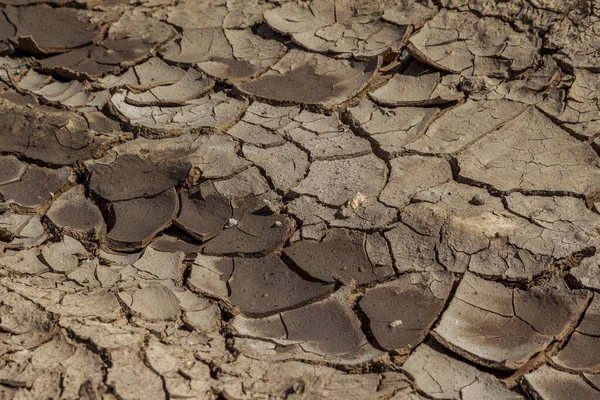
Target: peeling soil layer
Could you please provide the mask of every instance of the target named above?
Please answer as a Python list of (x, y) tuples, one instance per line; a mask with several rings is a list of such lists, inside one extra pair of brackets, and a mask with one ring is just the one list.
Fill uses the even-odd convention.
[(25, 399), (248, 399), (457, 399), (600, 399), (600, 296), (600, 194), (600, 3), (593, 0), (0, 0), (0, 400)]

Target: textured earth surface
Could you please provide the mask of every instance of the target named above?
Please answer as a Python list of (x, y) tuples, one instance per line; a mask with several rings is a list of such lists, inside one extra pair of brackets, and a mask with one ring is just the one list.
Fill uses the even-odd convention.
[(600, 276), (600, 2), (595, 0), (313, 0), (0, 0), (0, 399), (370, 399), (407, 400), (430, 399), (600, 399)]

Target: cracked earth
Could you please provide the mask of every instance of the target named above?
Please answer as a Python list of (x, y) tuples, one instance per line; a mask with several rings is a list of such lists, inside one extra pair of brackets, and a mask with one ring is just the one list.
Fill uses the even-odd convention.
[(600, 395), (600, 55), (600, 2), (593, 0), (335, 0), (0, 0), (0, 399), (249, 399), (458, 399), (599, 399)]

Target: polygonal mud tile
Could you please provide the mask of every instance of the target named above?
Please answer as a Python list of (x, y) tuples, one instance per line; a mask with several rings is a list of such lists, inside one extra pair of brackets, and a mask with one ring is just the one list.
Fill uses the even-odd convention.
[(268, 147), (282, 145), (286, 143), (285, 139), (280, 135), (275, 132), (289, 124), (292, 120), (300, 111), (299, 107), (295, 106), (282, 107), (274, 106), (264, 103), (255, 100), (247, 109), (239, 122), (232, 127), (226, 133), (240, 140), (245, 144), (249, 144), (261, 147)]
[(106, 236), (107, 244), (112, 250), (119, 251), (130, 251), (145, 247), (156, 234), (170, 225), (177, 212), (178, 206), (177, 192), (172, 188), (152, 198), (139, 198), (114, 202), (111, 206), (114, 220), (114, 224), (109, 230)]
[(385, 162), (371, 154), (350, 159), (314, 161), (311, 165), (307, 177), (291, 190), (298, 194), (306, 194), (315, 196), (324, 203), (332, 205), (340, 206), (352, 199), (358, 192), (369, 198), (378, 196), (386, 181), (387, 170)]
[(479, 17), (473, 13), (442, 10), (426, 24), (421, 30), (410, 38), (409, 47), (410, 52), (423, 62), (445, 71), (467, 75), (484, 75), (502, 78), (506, 78), (513, 74), (518, 73), (532, 66), (540, 43), (536, 36), (514, 31), (509, 24), (494, 18)]
[(151, 283), (146, 286), (128, 289), (118, 292), (119, 299), (127, 308), (132, 315), (151, 321), (166, 321), (178, 319), (180, 313), (179, 300), (171, 290), (164, 286), (158, 283)]
[(440, 238), (429, 232), (419, 232), (404, 224), (402, 222), (383, 234), (389, 243), (391, 252), (395, 261), (395, 268), (399, 273), (407, 272), (440, 271), (444, 269), (437, 260), (436, 253), (436, 248)]
[(16, 214), (8, 211), (4, 211), (0, 216), (0, 240), (7, 242), (12, 241), (27, 225), (33, 217), (29, 215)]
[(450, 109), (438, 119), (434, 121), (424, 134), (404, 147), (408, 150), (413, 150), (420, 153), (439, 154), (444, 154), (457, 152), (477, 139), (495, 131), (506, 123), (512, 121), (526, 110), (527, 106), (519, 102), (504, 100), (474, 101), (468, 99), (465, 103)]
[(395, 158), (389, 161), (391, 172), (386, 185), (379, 197), (380, 201), (387, 205), (396, 207), (401, 209), (409, 203), (413, 195), (419, 192), (446, 182), (452, 179), (452, 171), (449, 163), (445, 159), (434, 157), (426, 157), (415, 155), (407, 155), (407, 156)]
[(415, 60), (410, 63), (407, 69), (399, 73), (394, 74), (390, 80), (383, 86), (369, 93), (369, 97), (374, 101), (379, 104), (387, 106), (417, 106), (441, 104), (455, 102), (464, 98), (464, 94), (458, 90), (459, 82), (459, 75), (448, 75), (444, 76), (439, 72)]
[(332, 227), (356, 229), (362, 230), (369, 229), (381, 229), (396, 221), (397, 217), (397, 209), (385, 206), (374, 198), (368, 199), (359, 193), (337, 210), (322, 204), (315, 198), (308, 196), (301, 196), (293, 200), (286, 204), (287, 211), (301, 220), (303, 224), (303, 228), (307, 228), (312, 225), (323, 225), (325, 220)]
[[(289, 247), (284, 248), (284, 255), (292, 261), (299, 269), (313, 278), (325, 282), (333, 283), (339, 281), (345, 284), (349, 284), (351, 280), (355, 280), (357, 284), (364, 284), (384, 279), (393, 275), (394, 271), (390, 262), (382, 262), (378, 259), (370, 260), (369, 248), (364, 246), (371, 240), (371, 235), (359, 232), (342, 229), (332, 229), (327, 231), (322, 241), (304, 240), (292, 243)], [(387, 255), (387, 245), (383, 242), (377, 242), (379, 248), (373, 249), (374, 253), (383, 251)], [(373, 238), (381, 237), (377, 234), (372, 234)]]
[(564, 197), (526, 196), (519, 193), (513, 193), (506, 197), (506, 205), (508, 210), (533, 222), (530, 226), (516, 233), (511, 240), (518, 246), (534, 253), (551, 255), (556, 258), (565, 258), (571, 254), (589, 249), (594, 249), (597, 245), (600, 234), (598, 227), (600, 223), (600, 216), (587, 208), (583, 200), (572, 197)]
[(329, 107), (345, 102), (362, 90), (369, 82), (377, 70), (379, 63), (378, 58), (365, 62), (350, 62), (346, 60), (337, 60), (321, 55), (293, 49), (289, 52), (267, 71), (259, 77), (251, 81), (239, 84), (238, 87), (241, 91), (250, 95), (274, 101), (301, 104), (311, 104)]
[(49, 271), (48, 266), (43, 263), (39, 258), (39, 249), (31, 248), (33, 249), (22, 250), (18, 251), (8, 250), (1, 254), (0, 255), (0, 267), (11, 272), (18, 274), (38, 275)]
[(543, 350), (553, 341), (565, 340), (575, 326), (591, 297), (587, 291), (571, 291), (562, 279), (556, 276), (544, 283), (526, 290), (512, 289), (500, 283), (484, 280), (466, 272), (453, 299), (433, 332), (437, 340), (462, 356), (474, 362), (491, 368), (502, 369), (516, 369), (521, 367), (535, 354)]
[(370, 345), (361, 331), (358, 319), (345, 302), (343, 291), (328, 299), (269, 317), (258, 319), (251, 319), (239, 316), (234, 318), (230, 324), (235, 333), (246, 338), (236, 338), (234, 346), (244, 354), (252, 358), (276, 360), (295, 359), (321, 361), (342, 365), (357, 365), (384, 355)]
[(597, 399), (600, 395), (600, 391), (595, 384), (591, 384), (588, 380), (581, 376), (557, 370), (547, 365), (543, 365), (534, 371), (529, 373), (524, 376), (523, 386), (526, 392), (534, 398), (544, 400), (556, 400), (568, 398), (575, 398), (585, 400)]
[(233, 206), (239, 208), (239, 204), (244, 203), (249, 196), (253, 196), (257, 199), (264, 199), (273, 201), (279, 205), (280, 198), (272, 191), (268, 183), (257, 167), (250, 167), (228, 179), (213, 182), (218, 192), (230, 200)]
[(482, 399), (490, 400), (497, 399), (513, 400), (522, 399), (520, 395), (509, 391), (506, 387), (491, 374), (481, 371), (469, 364), (441, 352), (426, 344), (421, 344), (411, 355), (401, 368), (412, 377), (417, 388), (432, 398), (439, 399), (471, 400)]
[[(530, 108), (525, 112), (508, 122), (504, 126), (481, 139), (468, 148), (457, 158), (460, 169), (459, 175), (466, 179), (481, 182), (501, 191), (519, 190), (570, 193), (587, 196), (595, 195), (600, 186), (600, 170), (597, 165), (599, 160), (598, 156), (589, 144), (580, 142), (552, 123), (552, 121), (534, 108)], [(563, 160), (570, 160), (566, 164)]]
[(188, 287), (197, 292), (212, 296), (219, 298), (227, 298), (229, 295), (229, 289), (227, 283), (233, 272), (233, 257), (224, 257), (206, 256), (201, 254), (196, 257), (191, 266), (190, 275), (187, 281)]
[(191, 326), (196, 330), (209, 333), (214, 332), (219, 328), (221, 321), (221, 309), (214, 303), (205, 298), (186, 289), (180, 289), (173, 292), (179, 300), (181, 309), (184, 310), (183, 321)]
[[(182, 0), (175, 5), (158, 10), (156, 15), (174, 25), (181, 28), (196, 28), (219, 27), (234, 29), (247, 28), (251, 27), (257, 24), (262, 20), (264, 11), (273, 7), (272, 3), (267, 3), (260, 0), (230, 1), (224, 1), (220, 0), (207, 2), (200, 2), (192, 0)], [(204, 16), (204, 18), (197, 18), (198, 14)]]
[(287, 125), (281, 132), (284, 136), (309, 153), (312, 161), (319, 160), (330, 160), (361, 156), (371, 153), (371, 146), (368, 141), (353, 134), (346, 126), (342, 124), (337, 114), (327, 116), (307, 111), (303, 111), (298, 115), (293, 118), (293, 122)]
[[(395, 400), (423, 400), (411, 387), (411, 383), (405, 375), (395, 372), (351, 374), (326, 366), (295, 361), (290, 361), (274, 363), (266, 361), (254, 360), (240, 354), (234, 363), (223, 364), (225, 377), (217, 382), (217, 386), (224, 395), (234, 398), (248, 400), (273, 395), (280, 397), (285, 397), (288, 391), (296, 393), (302, 390), (302, 395), (314, 396), (333, 399), (342, 399), (355, 400), (375, 398), (385, 398), (389, 396)], [(234, 371), (243, 371), (244, 376), (240, 378), (236, 377)], [(293, 389), (301, 385), (303, 389)]]
[(176, 284), (181, 285), (185, 268), (185, 264), (183, 263), (184, 255), (182, 252), (168, 253), (155, 250), (149, 247), (144, 252), (144, 253), (140, 259), (133, 263), (133, 267), (137, 268), (141, 272), (146, 273), (150, 279), (157, 279), (161, 280), (170, 279)]
[(61, 231), (80, 239), (99, 240), (106, 230), (105, 224), (102, 214), (96, 205), (86, 198), (84, 192), (84, 188), (80, 186), (76, 186), (59, 196), (52, 204), (46, 214), (46, 216), (53, 225)]
[(598, 345), (600, 342), (600, 301), (596, 296), (588, 307), (582, 319), (577, 327), (568, 340), (563, 349), (556, 355), (552, 357), (552, 361), (562, 368), (574, 371), (596, 373), (600, 372), (600, 354), (598, 350)]
[(205, 244), (202, 252), (207, 255), (266, 254), (280, 249), (295, 227), (294, 221), (283, 215), (273, 213), (263, 201), (253, 196), (249, 196), (233, 208), (232, 218), (228, 222), (228, 228)]
[(575, 78), (569, 90), (564, 109), (559, 113), (550, 114), (560, 122), (562, 127), (583, 140), (586, 140), (597, 135), (600, 131), (600, 109), (598, 106), (598, 91), (600, 88), (597, 73), (583, 69), (576, 69), (572, 72)]
[(368, 137), (370, 141), (375, 143), (376, 153), (379, 157), (389, 159), (398, 155), (406, 150), (406, 146), (423, 135), (428, 127), (438, 115), (439, 110), (435, 108), (406, 107), (382, 108), (368, 100), (362, 99), (358, 105), (347, 110), (346, 116), (354, 131), (363, 136)]
[(175, 224), (195, 239), (205, 241), (215, 236), (221, 232), (232, 216), (232, 209), (228, 200), (217, 192), (213, 184), (209, 181), (189, 190), (180, 190), (180, 211), (178, 216), (174, 221)]
[(117, 395), (122, 397), (140, 399), (144, 398), (153, 399), (166, 399), (166, 394), (163, 388), (163, 383), (160, 376), (145, 364), (144, 360), (135, 348), (124, 347), (119, 349), (114, 349), (110, 351), (111, 361), (111, 365), (107, 372), (106, 381), (114, 390)]
[(194, 357), (195, 350), (193, 345), (185, 346), (161, 343), (159, 340), (152, 340), (144, 350), (145, 359), (149, 366), (160, 375), (164, 382), (164, 387), (170, 396), (186, 398), (208, 398), (212, 397), (212, 379), (206, 379), (210, 374), (210, 367)]
[(441, 312), (450, 293), (454, 279), (452, 275), (446, 272), (434, 272), (430, 273), (418, 273), (402, 276), (397, 280), (367, 289), (359, 304), (360, 309), (367, 318), (369, 328), (378, 346), (387, 351), (392, 351), (399, 354), (407, 354), (423, 340)]
[(288, 192), (290, 188), (296, 185), (304, 178), (309, 167), (308, 155), (302, 150), (292, 143), (287, 142), (281, 146), (271, 147), (265, 149), (250, 145), (243, 145), (243, 156), (264, 170), (276, 189), (284, 193)]
[(557, 50), (560, 57), (561, 61), (571, 68), (583, 68), (596, 72), (600, 64), (600, 60), (597, 54), (598, 50), (598, 45), (594, 39), (593, 32), (597, 30), (600, 23), (600, 20), (596, 12), (590, 12), (580, 7), (569, 7), (570, 3), (564, 3), (568, 8), (567, 18), (561, 18), (553, 24), (547, 24), (549, 30), (547, 35), (548, 45), (552, 48)]

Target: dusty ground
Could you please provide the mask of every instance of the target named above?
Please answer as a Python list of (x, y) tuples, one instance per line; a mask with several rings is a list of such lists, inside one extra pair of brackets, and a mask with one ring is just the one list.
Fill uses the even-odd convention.
[(583, 0), (420, 0), (337, 1), (193, 0), (0, 0), (0, 329), (0, 399), (463, 399), (600, 399), (600, 268), (600, 91), (600, 2)]

